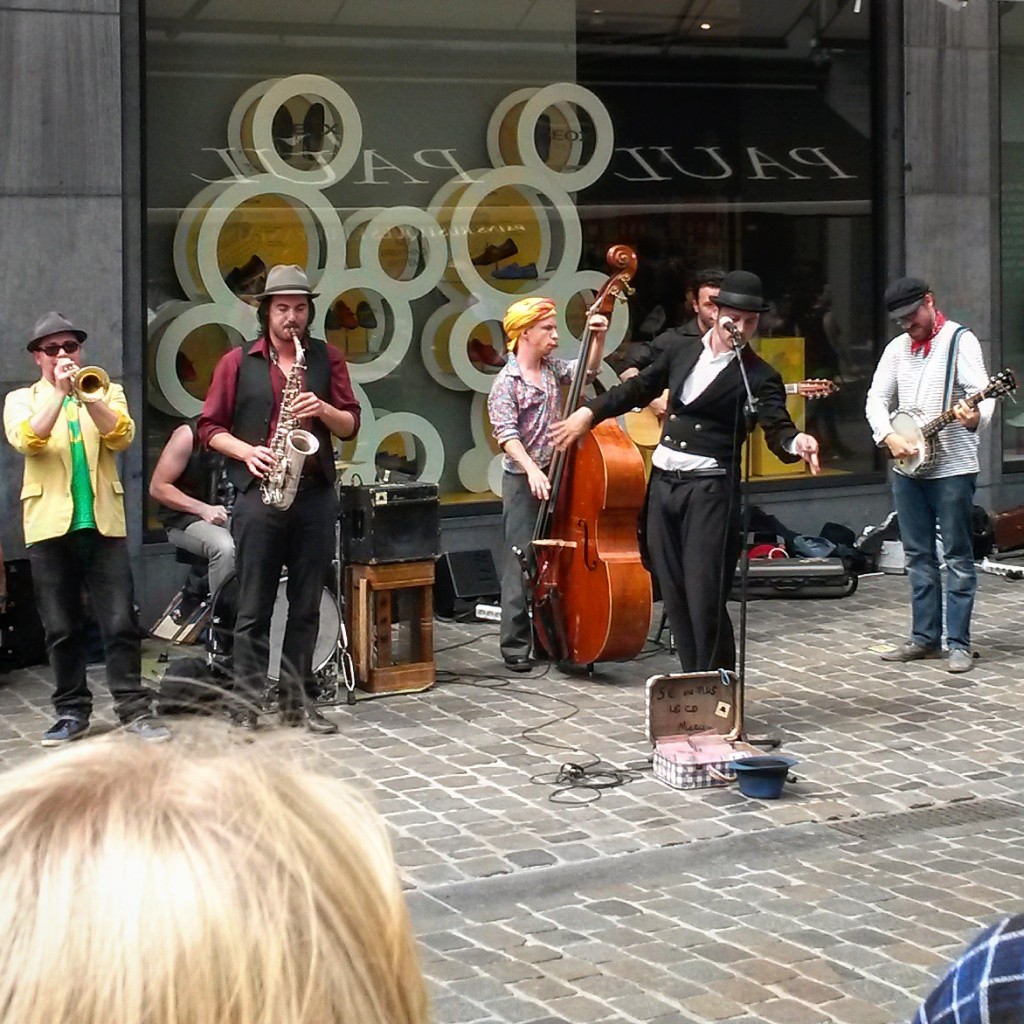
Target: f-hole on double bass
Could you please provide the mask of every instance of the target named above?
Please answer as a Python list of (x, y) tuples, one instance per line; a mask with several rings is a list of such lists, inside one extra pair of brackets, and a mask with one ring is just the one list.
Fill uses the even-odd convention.
[[(652, 603), (651, 578), (641, 562), (636, 529), (646, 487), (643, 458), (633, 443), (613, 419), (599, 424), (568, 451), (556, 452), (550, 468), (550, 497), (541, 504), (532, 540), (532, 556), (527, 561), (527, 588), (532, 600), (534, 632), (548, 655), (559, 661), (588, 666), (599, 661), (628, 659), (641, 652), (650, 628)], [(607, 251), (607, 264), (615, 271), (597, 295), (586, 316), (611, 313), (615, 301), (630, 294), (629, 282), (636, 270), (637, 256), (627, 245), (614, 245)], [(575, 411), (581, 402), (593, 340), (589, 324), (583, 334), (576, 369), (563, 409), (563, 419)]]

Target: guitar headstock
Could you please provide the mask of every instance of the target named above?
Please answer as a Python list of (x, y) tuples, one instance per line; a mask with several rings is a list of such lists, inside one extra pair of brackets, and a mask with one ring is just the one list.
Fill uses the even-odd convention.
[(797, 383), (795, 389), (798, 394), (806, 399), (825, 398), (839, 391), (839, 386), (834, 381), (827, 379), (806, 379)]
[(1000, 397), (1010, 394), (1016, 390), (1018, 385), (1013, 370), (1006, 368), (992, 377), (980, 393), (982, 397)]

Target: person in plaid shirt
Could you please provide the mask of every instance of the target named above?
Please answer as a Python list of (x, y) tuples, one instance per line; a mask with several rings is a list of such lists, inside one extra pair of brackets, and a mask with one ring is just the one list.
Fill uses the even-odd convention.
[[(502, 485), (504, 562), (501, 583), (501, 614), (500, 647), (506, 668), (523, 673), (531, 668), (532, 631), (521, 568), (513, 547), (528, 552), (541, 502), (550, 496), (550, 483), (547, 474), (553, 451), (549, 430), (559, 413), (561, 386), (571, 382), (578, 363), (553, 356), (558, 340), (555, 302), (547, 298), (533, 297), (518, 300), (509, 307), (503, 320), (509, 354), (506, 364), (496, 376), (488, 398), (488, 410), (494, 436), (504, 452)], [(595, 378), (602, 358), (608, 320), (602, 314), (592, 314), (588, 323), (592, 340), (587, 376)]]
[(981, 932), (950, 967), (946, 974), (920, 1007), (911, 1024), (1015, 1024), (1024, 1019), (1024, 914), (1006, 917)]

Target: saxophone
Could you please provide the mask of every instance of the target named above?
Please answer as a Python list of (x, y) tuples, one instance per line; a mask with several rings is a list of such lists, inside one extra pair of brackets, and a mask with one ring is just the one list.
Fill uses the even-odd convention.
[(278, 422), (270, 446), (275, 465), (260, 484), (262, 500), (267, 505), (280, 510), (287, 510), (293, 503), (306, 458), (316, 454), (319, 449), (319, 441), (311, 432), (300, 428), (298, 419), (292, 412), (292, 406), (302, 387), (302, 377), (306, 366), (305, 355), (297, 331), (293, 331), (296, 355), (283, 392)]

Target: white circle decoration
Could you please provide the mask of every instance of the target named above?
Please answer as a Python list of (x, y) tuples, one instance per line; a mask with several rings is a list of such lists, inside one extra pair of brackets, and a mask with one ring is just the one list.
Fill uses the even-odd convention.
[(434, 310), (427, 319), (422, 330), (420, 340), (420, 352), (425, 369), (436, 382), (447, 389), (455, 391), (470, 391), (469, 386), (457, 376), (453, 368), (450, 372), (440, 364), (437, 357), (437, 350), (442, 340), (445, 353), (449, 352), (450, 340), (450, 327), (439, 340), (438, 333), (444, 331), (446, 321), (453, 319), (465, 308), (465, 302), (448, 302)]
[[(503, 98), (495, 108), (489, 120), (486, 137), (488, 155), (494, 167), (513, 166), (504, 157), (501, 150), (501, 135), (505, 120), (517, 106), (525, 107), (526, 102), (534, 96), (539, 90), (535, 87), (516, 90)], [(551, 105), (565, 120), (571, 132), (581, 137), (580, 125), (571, 105), (557, 103)], [(573, 140), (569, 152), (569, 159), (577, 160), (582, 149), (582, 137)], [(518, 125), (522, 122), (523, 110), (519, 110), (516, 123), (516, 147), (519, 165), (524, 162), (518, 152)], [(552, 171), (556, 170), (545, 162), (545, 166)]]
[(351, 379), (363, 384), (384, 378), (394, 371), (403, 361), (411, 347), (414, 328), (414, 320), (411, 306), (408, 300), (391, 294), (390, 289), (382, 289), (369, 282), (365, 269), (342, 272), (338, 282), (328, 287), (322, 285), (318, 288), (324, 300), (317, 308), (315, 323), (317, 336), (323, 337), (325, 318), (331, 302), (346, 292), (357, 289), (369, 294), (367, 300), (374, 310), (381, 332), (388, 321), (384, 307), (389, 307), (391, 332), (386, 346), (382, 347), (373, 359), (363, 362), (348, 361), (347, 365)]
[(193, 330), (211, 324), (221, 325), (236, 330), (243, 339), (256, 337), (259, 330), (255, 312), (252, 308), (237, 302), (226, 304), (206, 303), (192, 308), (177, 316), (168, 326), (161, 336), (155, 360), (154, 373), (157, 385), (168, 404), (180, 415), (187, 418), (198, 415), (202, 408), (202, 401), (190, 394), (182, 385), (177, 374), (177, 355), (184, 341)]
[[(568, 275), (576, 272), (582, 252), (582, 232), (573, 200), (547, 175), (520, 167), (506, 167), (491, 171), (466, 189), (457, 202), (451, 218), (450, 244), (454, 266), (464, 284), (471, 293), (502, 306), (502, 313), (512, 300), (507, 292), (494, 287), (482, 278), (473, 265), (468, 242), (473, 214), (477, 207), (488, 194), (504, 186), (526, 187), (546, 196), (561, 220), (564, 237), (564, 243), (560, 261), (551, 273), (547, 281), (539, 279), (535, 288), (516, 293), (515, 298), (548, 294), (562, 286)], [(547, 228), (547, 218), (541, 218), (541, 225)]]
[(319, 243), (313, 217), (320, 224), (331, 248), (342, 255), (328, 260), (318, 281), (315, 272), (309, 274), (315, 290), (330, 294), (340, 281), (344, 268), (344, 233), (336, 210), (330, 201), (318, 190), (309, 186), (283, 181), (268, 173), (244, 182), (235, 182), (213, 197), (199, 229), (196, 245), (196, 256), (203, 287), (212, 300), (223, 303), (237, 303), (241, 301), (231, 292), (220, 270), (217, 253), (217, 245), (219, 234), (230, 214), (246, 200), (262, 195), (273, 195), (295, 200), (307, 209), (307, 216), (298, 210), (305, 225), (310, 254), (310, 266), (306, 267), (307, 272), (320, 265)]
[[(412, 206), (397, 206), (382, 210), (373, 217), (364, 229), (360, 244), (360, 266), (372, 287), (384, 294), (409, 300), (420, 297), (433, 289), (441, 279), (447, 264), (447, 248), (440, 243), (441, 235), (440, 227), (435, 219), (426, 212)], [(394, 227), (412, 227), (426, 244), (426, 259), (423, 271), (408, 280), (397, 280), (385, 271), (381, 265), (379, 247), (382, 238)]]
[[(332, 80), (319, 75), (301, 74), (281, 79), (273, 84), (259, 100), (253, 115), (253, 142), (262, 162), (269, 172), (292, 183), (308, 185), (320, 189), (328, 188), (345, 177), (357, 161), (362, 147), (362, 125), (358, 109), (346, 90)], [(273, 144), (272, 121), (279, 107), (296, 95), (311, 95), (323, 100), (338, 115), (340, 122), (341, 147), (331, 160), (308, 171), (293, 167), (279, 156)]]
[(280, 79), (270, 78), (255, 84), (243, 92), (236, 101), (229, 115), (227, 127), (228, 152), (237, 168), (242, 172), (260, 173), (266, 170), (265, 166), (261, 163), (254, 164), (247, 154), (243, 131), (246, 114), (250, 115), (250, 131), (252, 117), (255, 113), (256, 102)]
[(502, 462), (502, 456), (496, 455), (490, 462), (487, 472), (489, 489), (500, 498), (502, 494), (502, 484), (504, 472)]
[(495, 454), (488, 448), (474, 447), (463, 453), (458, 462), (458, 476), (465, 489), (473, 493), (482, 493), (489, 490), (488, 471)]
[(451, 328), (449, 339), (449, 354), (454, 372), (470, 389), (487, 395), (494, 380), (494, 376), (476, 368), (469, 357), (468, 347), (473, 331), (488, 320), (500, 320), (505, 310), (504, 305), (500, 312), (492, 308), (490, 316), (485, 305), (479, 304), (470, 307), (460, 314)]
[[(598, 97), (591, 91), (573, 83), (558, 83), (540, 89), (527, 101), (520, 116), (517, 133), (517, 146), (524, 166), (555, 179), (566, 192), (575, 192), (594, 184), (609, 165), (614, 150), (614, 129), (608, 111)], [(566, 103), (576, 104), (589, 114), (594, 127), (595, 136), (593, 153), (587, 164), (572, 172), (559, 172), (549, 168), (536, 149), (535, 123), (549, 106)]]
[(177, 279), (188, 297), (194, 301), (203, 301), (210, 298), (201, 279), (196, 277), (192, 270), (199, 271), (196, 249), (198, 231), (214, 198), (224, 192), (230, 185), (230, 181), (217, 181), (209, 184), (199, 191), (179, 216), (173, 240), (173, 262)]
[(385, 438), (392, 434), (405, 433), (412, 435), (422, 444), (425, 456), (424, 465), (417, 479), (430, 483), (437, 483), (444, 469), (445, 457), (443, 441), (436, 427), (421, 415), (408, 412), (393, 412), (380, 417), (369, 424), (364, 421), (359, 431), (355, 462), (366, 462), (372, 470), (377, 450)]

